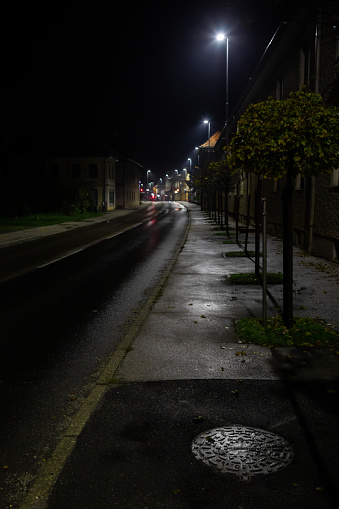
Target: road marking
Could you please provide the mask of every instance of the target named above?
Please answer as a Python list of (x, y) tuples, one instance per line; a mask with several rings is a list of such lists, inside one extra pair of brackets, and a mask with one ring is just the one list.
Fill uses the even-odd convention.
[(84, 247), (68, 252), (63, 255), (59, 257), (36, 267), (36, 269), (40, 269), (45, 267), (62, 260), (71, 256), (84, 250), (88, 246), (84, 246)]
[(81, 247), (81, 248), (70, 251), (57, 258), (51, 260), (41, 265), (34, 267), (37, 269), (41, 269), (50, 265), (67, 258), (84, 250), (96, 244), (105, 240), (109, 240), (125, 232), (133, 229), (139, 226), (144, 223), (138, 223), (134, 225), (126, 228), (116, 233), (103, 237), (98, 240), (94, 241), (91, 243)]

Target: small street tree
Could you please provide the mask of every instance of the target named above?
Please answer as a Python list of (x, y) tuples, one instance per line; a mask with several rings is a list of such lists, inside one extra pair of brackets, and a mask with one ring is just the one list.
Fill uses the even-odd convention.
[(226, 160), (210, 163), (205, 172), (195, 179), (195, 186), (201, 188), (206, 198), (206, 207), (210, 215), (213, 213), (223, 229), (223, 211), (225, 211), (225, 224), (227, 235), (228, 233), (228, 192), (233, 189), (237, 181), (237, 174), (232, 173)]
[(294, 178), (299, 174), (305, 177), (317, 176), (325, 172), (330, 172), (339, 165), (339, 109), (324, 106), (321, 95), (304, 90), (291, 93), (287, 100), (278, 100), (270, 99), (264, 102), (250, 105), (238, 122), (238, 129), (230, 144), (228, 162), (232, 170), (240, 169), (246, 172), (258, 174), (265, 178), (280, 178), (285, 177), (286, 181), (282, 196), (283, 204), (283, 317), (285, 325), (290, 328), (293, 324), (293, 219), (292, 198)]

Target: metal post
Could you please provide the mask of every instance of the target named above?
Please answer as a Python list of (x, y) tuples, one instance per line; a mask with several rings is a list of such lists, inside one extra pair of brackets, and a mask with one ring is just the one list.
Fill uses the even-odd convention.
[(228, 153), (228, 139), (229, 135), (228, 122), (228, 117), (229, 97), (229, 40), (230, 39), (226, 38), (226, 109), (225, 113), (226, 117), (225, 121), (226, 123), (226, 149)]
[(266, 327), (267, 319), (267, 247), (266, 224), (266, 198), (261, 198), (262, 210), (262, 226), (263, 248), (262, 281), (262, 318), (263, 326)]

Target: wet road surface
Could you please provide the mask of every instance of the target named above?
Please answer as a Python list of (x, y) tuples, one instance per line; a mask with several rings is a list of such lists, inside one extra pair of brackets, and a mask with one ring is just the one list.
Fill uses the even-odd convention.
[(101, 229), (101, 234), (111, 237), (73, 255), (47, 265), (1, 284), (1, 333), (2, 353), (0, 363), (0, 389), (2, 408), (2, 418), (0, 424), (0, 438), (2, 446), (2, 464), (6, 467), (6, 479), (0, 486), (0, 497), (4, 502), (4, 493), (12, 502), (15, 492), (21, 493), (34, 478), (36, 472), (81, 404), (95, 382), (101, 368), (115, 349), (138, 311), (171, 259), (186, 230), (187, 222), (187, 211), (176, 204), (169, 204), (157, 215), (150, 215), (143, 223), (120, 235), (115, 232)]

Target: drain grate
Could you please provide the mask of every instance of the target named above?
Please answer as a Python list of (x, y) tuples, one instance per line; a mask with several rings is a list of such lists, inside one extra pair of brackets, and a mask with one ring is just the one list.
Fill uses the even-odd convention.
[(270, 474), (281, 470), (287, 466), (293, 459), (293, 451), (291, 445), (283, 438), (271, 432), (257, 428), (242, 426), (237, 426), (221, 427), (208, 430), (202, 433), (195, 438), (192, 443), (192, 451), (195, 457), (206, 465), (222, 473), (229, 473), (238, 475), (242, 480), (246, 480), (255, 475), (262, 474)]

